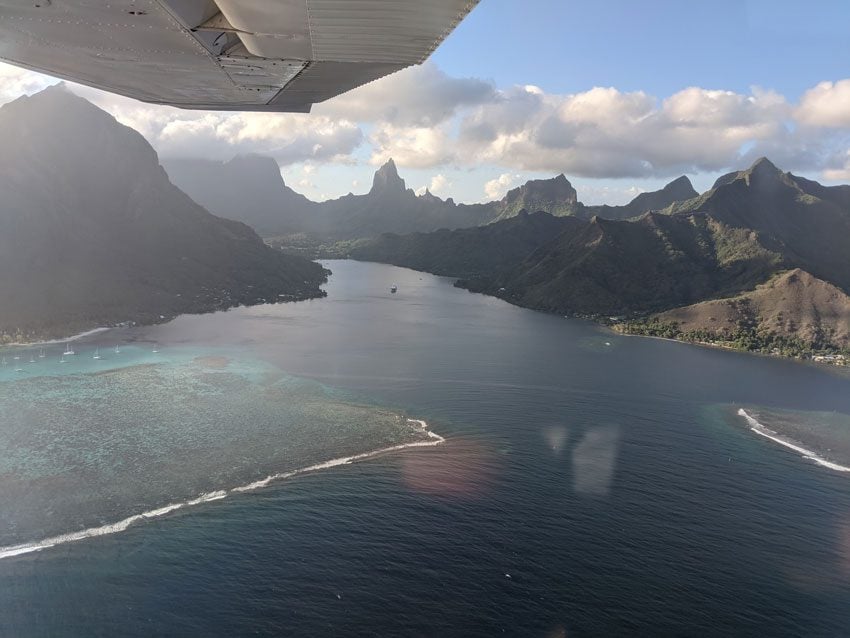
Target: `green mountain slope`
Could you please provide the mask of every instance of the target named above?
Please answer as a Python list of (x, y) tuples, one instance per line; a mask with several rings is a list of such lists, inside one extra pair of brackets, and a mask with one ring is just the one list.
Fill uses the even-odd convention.
[[(489, 234), (466, 233), (462, 241), (457, 231), (429, 235), (382, 238), (380, 249), (353, 256), (382, 260), (462, 277), (459, 286), (499, 296), (519, 305), (563, 314), (644, 317), (660, 314), (654, 321), (667, 325), (677, 320), (690, 331), (708, 331), (703, 310), (723, 316), (722, 322), (744, 325), (751, 346), (756, 348), (758, 330), (787, 345), (789, 338), (813, 348), (818, 342), (837, 349), (845, 346), (844, 297), (850, 288), (850, 186), (828, 187), (781, 171), (764, 158), (747, 169), (722, 176), (708, 192), (629, 220), (607, 220), (597, 216), (588, 221), (575, 218), (556, 235), (535, 237), (537, 245), (519, 261), (517, 250), (501, 262), (492, 256), (484, 268), (460, 268), (466, 255), (499, 255), (502, 246), (513, 247), (511, 236), (516, 230), (505, 225), (510, 219), (494, 223)], [(667, 191), (678, 197), (688, 193), (689, 183), (682, 182)], [(642, 199), (645, 205), (663, 203), (663, 195)], [(790, 269), (793, 274), (775, 279), (779, 274)], [(745, 306), (753, 312), (741, 314)], [(767, 288), (757, 286), (773, 281)]]
[(506, 220), (484, 226), (454, 230), (443, 229), (432, 233), (419, 233), (408, 235), (385, 234), (375, 239), (358, 242), (350, 249), (349, 256), (355, 259), (383, 262), (438, 274), (463, 278), (488, 277), (507, 272), (516, 267), (536, 249), (561, 233), (585, 225), (582, 221), (572, 218), (556, 217), (544, 212), (529, 214), (523, 211)]
[(850, 350), (850, 297), (840, 289), (800, 269), (794, 269), (777, 276), (753, 290), (729, 298), (707, 301), (662, 313), (657, 317), (660, 322), (674, 325), (681, 334), (697, 334), (712, 340), (733, 341), (737, 339), (757, 337), (766, 343), (795, 339), (814, 349), (823, 347)]

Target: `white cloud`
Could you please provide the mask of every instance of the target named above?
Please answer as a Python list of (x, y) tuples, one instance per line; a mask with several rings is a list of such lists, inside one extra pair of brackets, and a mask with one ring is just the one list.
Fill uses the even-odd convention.
[(445, 195), (453, 184), (445, 175), (441, 173), (433, 176), (428, 185), (424, 185), (418, 188), (414, 191), (417, 196), (423, 196), (428, 190), (431, 194), (438, 195)]
[(841, 181), (850, 181), (850, 149), (843, 154), (844, 155), (838, 157), (832, 162), (831, 166), (823, 171), (823, 177), (828, 180)]
[(580, 185), (575, 185), (579, 196), (579, 200), (590, 205), (602, 204), (613, 205), (622, 205), (627, 203), (646, 190), (636, 185), (624, 186), (598, 185), (591, 185), (584, 184)]
[(516, 182), (519, 178), (519, 174), (504, 173), (495, 178), (484, 183), (484, 188), (485, 200), (501, 199)]
[(380, 123), (375, 126), (369, 138), (373, 151), (370, 161), (373, 165), (381, 165), (392, 158), (398, 165), (413, 168), (428, 168), (449, 163), (454, 159), (453, 143), (449, 134), (443, 126), (431, 127), (401, 127), (387, 123)]
[(349, 119), (307, 114), (195, 111), (157, 105), (152, 105), (82, 86), (71, 85), (72, 90), (111, 113), (121, 122), (137, 130), (145, 136), (161, 155), (168, 157), (204, 157), (216, 159), (229, 159), (239, 153), (260, 153), (272, 156), (283, 166), (302, 162), (327, 162), (350, 156), (365, 140), (361, 127)]
[(588, 177), (632, 177), (718, 170), (736, 164), (742, 145), (780, 137), (787, 132), (785, 121), (790, 109), (784, 99), (775, 93), (754, 90), (750, 95), (693, 88), (685, 89), (662, 101), (642, 92), (623, 93), (613, 88), (595, 88), (585, 92), (567, 95), (548, 95), (523, 88), (502, 92), (498, 100), (473, 110), (462, 120), (454, 152), (455, 161), (466, 164), (490, 163), (521, 170), (561, 172)]
[[(73, 84), (70, 88), (115, 115), (118, 120), (140, 131), (162, 155), (228, 159), (239, 153), (254, 152), (274, 156), (281, 165), (303, 164), (304, 175), (326, 164), (358, 164), (367, 156), (371, 164), (381, 164), (392, 157), (401, 168), (433, 169), (443, 176), (469, 167), (494, 166), (509, 176), (519, 172), (558, 173), (591, 178), (669, 177), (685, 173), (711, 173), (741, 167), (758, 155), (766, 155), (788, 170), (820, 171), (832, 178), (848, 174), (846, 151), (850, 148), (850, 79), (820, 83), (806, 92), (796, 106), (775, 92), (755, 88), (743, 93), (690, 87), (668, 96), (654, 96), (642, 91), (626, 92), (607, 86), (569, 94), (553, 94), (533, 85), (498, 88), (484, 79), (451, 77), (430, 62), (373, 82), (314, 107), (313, 114), (235, 113), (192, 111), (147, 104)], [(57, 80), (10, 66), (0, 65), (0, 102), (38, 90)], [(491, 193), (503, 193), (507, 187), (494, 179), (487, 183)], [(431, 184), (430, 190), (447, 194), (448, 185)]]
[(0, 63), (0, 101), (5, 102), (16, 98), (24, 94), (31, 94), (43, 89), (52, 84), (56, 84), (57, 80), (20, 68)]
[(438, 195), (445, 194), (452, 184), (444, 174), (437, 174), (430, 180), (430, 193)]
[(812, 126), (843, 128), (850, 127), (850, 78), (834, 82), (822, 82), (805, 92), (795, 113), (797, 120), (804, 124)]
[(430, 61), (418, 66), (413, 66), (314, 106), (312, 113), (337, 118), (346, 118), (361, 122), (383, 122), (399, 126), (424, 127), (433, 126), (448, 119), (461, 109), (490, 101), (495, 97), (497, 91), (492, 84), (476, 78), (454, 78), (446, 74)]

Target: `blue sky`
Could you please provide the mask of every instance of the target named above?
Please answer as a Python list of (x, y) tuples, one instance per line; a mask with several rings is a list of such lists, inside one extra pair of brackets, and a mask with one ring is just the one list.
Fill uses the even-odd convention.
[[(714, 2), (602, 0), (589, 1), (543, 0), (521, 3), (511, 0), (483, 0), (432, 56), (432, 61), (450, 76), (484, 78), (499, 87), (529, 84), (539, 86), (548, 93), (572, 94), (598, 87), (614, 87), (624, 92), (641, 91), (663, 98), (691, 86), (747, 94), (754, 86), (774, 90), (794, 102), (819, 82), (848, 78), (850, 1), (826, 0), (806, 3), (771, 0), (722, 0)], [(667, 182), (667, 178), (588, 179), (567, 174), (588, 200), (624, 201), (637, 189), (654, 189)], [(470, 201), (480, 195), (478, 184), (484, 177), (478, 173), (500, 169), (488, 166), (466, 172), (444, 171), (452, 182), (452, 193)], [(428, 183), (433, 171), (402, 167), (401, 171), (413, 187)], [(689, 173), (698, 190), (708, 188), (720, 171)], [(516, 183), (528, 177), (544, 177), (551, 173), (520, 171)], [(340, 171), (353, 176), (361, 171), (353, 167)], [(368, 181), (368, 176), (357, 181), (362, 189)], [(330, 190), (332, 183), (319, 180)]]
[[(829, 183), (850, 182), (850, 42), (850, 1), (823, 0), (807, 3), (760, 0), (677, 1), (671, 0), (483, 0), (426, 62), (314, 107), (312, 115), (193, 112), (147, 105), (82, 87), (71, 87), (144, 134), (162, 156), (194, 156), (226, 160), (238, 153), (258, 152), (275, 157), (288, 184), (315, 200), (367, 191), (376, 167), (392, 156), (410, 187), (469, 202), (497, 197), (526, 180), (566, 173), (586, 203), (625, 203), (640, 190), (652, 190), (685, 173), (700, 191), (709, 187), (717, 175), (746, 166), (759, 155), (768, 155), (778, 166)], [(56, 80), (0, 65), (0, 99), (10, 99)]]
[(744, 92), (754, 85), (771, 88), (794, 100), (818, 81), (847, 77), (850, 58), (850, 3), (845, 0), (816, 0), (809, 2), (774, 0), (713, 0), (706, 2), (683, 0), (535, 0), (527, 2), (512, 0), (483, 0), (431, 58), (450, 75), (492, 78), (498, 85), (535, 84), (552, 93), (573, 93), (599, 86), (613, 86), (623, 91), (641, 90), (664, 97), (690, 85)]

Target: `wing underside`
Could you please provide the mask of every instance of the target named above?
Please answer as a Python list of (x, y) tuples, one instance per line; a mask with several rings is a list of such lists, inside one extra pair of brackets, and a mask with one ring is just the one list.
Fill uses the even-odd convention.
[(0, 60), (144, 101), (198, 109), (308, 112), (311, 105), (413, 64), (422, 63), (479, 0), (111, 0), (0, 0)]

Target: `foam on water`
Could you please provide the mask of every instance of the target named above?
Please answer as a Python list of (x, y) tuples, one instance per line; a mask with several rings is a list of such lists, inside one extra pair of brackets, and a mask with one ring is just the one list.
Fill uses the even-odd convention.
[(839, 472), (850, 472), (850, 468), (830, 461), (820, 456), (815, 452), (782, 438), (779, 434), (763, 425), (741, 408), (737, 411), (738, 415), (745, 418), (751, 430), (756, 433), (777, 443), (802, 454), (805, 459), (812, 460), (817, 464)]
[(248, 484), (225, 490), (219, 490), (202, 494), (196, 498), (182, 502), (170, 504), (131, 516), (114, 523), (70, 533), (62, 534), (39, 541), (14, 545), (0, 548), (0, 560), (46, 549), (56, 546), (86, 539), (113, 534), (124, 531), (133, 524), (161, 517), (177, 510), (223, 499), (234, 494), (253, 491), (267, 486), (271, 483), (298, 475), (348, 464), (387, 453), (407, 448), (435, 446), (445, 442), (445, 438), (429, 430), (426, 421), (408, 418), (408, 422), (418, 424), (421, 428), (432, 440), (414, 442), (387, 447), (372, 451), (334, 459), (286, 472), (274, 474)]

